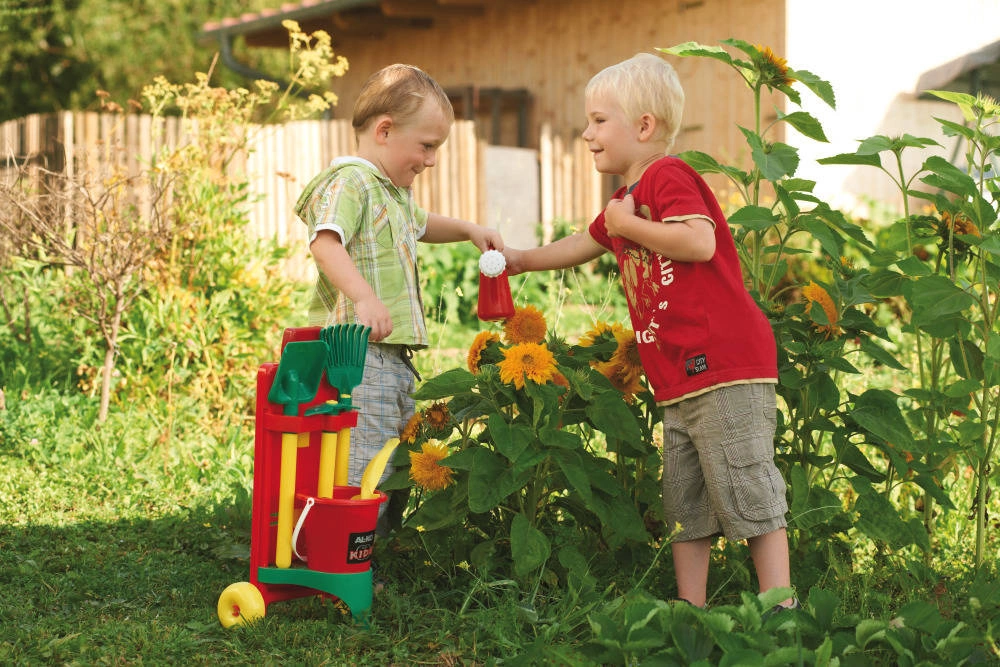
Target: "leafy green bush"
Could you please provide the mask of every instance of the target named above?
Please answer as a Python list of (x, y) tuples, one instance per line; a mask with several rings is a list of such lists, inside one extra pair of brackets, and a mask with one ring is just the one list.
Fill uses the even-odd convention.
[(0, 388), (41, 387), (48, 386), (70, 393), (78, 388), (80, 367), (99, 363), (100, 352), (93, 339), (93, 333), (84, 320), (59, 314), (72, 311), (73, 277), (62, 268), (36, 259), (14, 258), (6, 266), (0, 266), (0, 297), (3, 304), (4, 326), (0, 326)]
[(453, 568), (463, 562), (485, 575), (526, 579), (544, 573), (555, 544), (585, 553), (611, 551), (623, 556), (633, 550), (645, 554), (651, 538), (646, 526), (662, 537), (659, 484), (660, 455), (652, 433), (661, 416), (642, 380), (632, 332), (620, 326), (597, 326), (581, 344), (568, 345), (553, 333), (545, 340), (545, 322), (537, 310), (526, 307), (507, 321), (504, 338), (485, 330), (470, 346), (468, 369), (453, 369), (423, 383), (414, 397), (434, 402), (415, 417), (400, 438), (409, 447), (395, 457), (400, 469), (382, 486), (388, 489), (417, 485), (413, 506), (404, 519), (405, 532), (394, 540), (397, 550), (427, 552), (438, 567)]

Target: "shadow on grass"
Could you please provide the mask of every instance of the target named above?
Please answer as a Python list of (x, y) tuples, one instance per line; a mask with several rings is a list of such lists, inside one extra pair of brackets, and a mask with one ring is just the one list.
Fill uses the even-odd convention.
[[(0, 525), (0, 664), (93, 664), (97, 663), (206, 664), (258, 664), (276, 660), (307, 664), (338, 662), (333, 656), (367, 633), (351, 624), (334, 605), (313, 597), (270, 605), (266, 618), (253, 627), (225, 630), (215, 616), (218, 596), (228, 584), (249, 579), (249, 520), (235, 519), (237, 507), (220, 511), (200, 507), (154, 519), (126, 518), (113, 522), (83, 521), (67, 525)], [(338, 641), (330, 635), (343, 634)]]

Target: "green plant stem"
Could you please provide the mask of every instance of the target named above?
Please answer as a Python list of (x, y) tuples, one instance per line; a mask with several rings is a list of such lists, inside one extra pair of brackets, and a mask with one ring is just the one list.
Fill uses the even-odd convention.
[[(976, 532), (974, 558), (974, 564), (977, 569), (981, 568), (984, 560), (986, 525), (986, 509), (988, 482), (990, 467), (988, 458), (984, 456), (980, 460), (977, 471), (978, 482), (976, 500), (977, 504), (976, 511)], [(986, 436), (985, 431), (981, 437), (985, 446)]]
[[(907, 250), (908, 256), (913, 255), (915, 247), (912, 235), (912, 225), (910, 219), (910, 207), (909, 182), (906, 178), (902, 160), (902, 148), (893, 151), (898, 175), (898, 180), (886, 172), (901, 190), (907, 243)], [(918, 327), (913, 327), (913, 333), (917, 352), (916, 360), (920, 388), (928, 389), (928, 378), (924, 368), (923, 335)], [(923, 524), (928, 536), (933, 540), (934, 528), (934, 499), (927, 490), (923, 492)], [(922, 409), (925, 416), (927, 440), (928, 444), (936, 442), (936, 416), (932, 407), (924, 405)], [(930, 465), (931, 452), (926, 452), (923, 457), (926, 464)], [(937, 371), (931, 374), (936, 383)], [(926, 553), (924, 558), (929, 562), (930, 554)], [(932, 361), (932, 368), (937, 369), (937, 363)], [(932, 350), (932, 357), (936, 356)], [(919, 172), (912, 177), (916, 178)]]

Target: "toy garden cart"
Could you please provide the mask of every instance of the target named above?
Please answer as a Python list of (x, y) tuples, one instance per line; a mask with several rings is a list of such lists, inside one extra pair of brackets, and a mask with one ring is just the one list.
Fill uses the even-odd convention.
[(347, 468), (351, 429), (357, 424), (358, 413), (350, 403), (350, 391), (361, 381), (369, 330), (354, 324), (323, 328), (317, 327), (286, 329), (279, 363), (265, 363), (258, 370), (256, 392), (256, 417), (250, 561), (250, 581), (231, 584), (220, 595), (217, 612), (223, 626), (230, 627), (262, 618), (271, 602), (315, 595), (342, 600), (356, 620), (366, 623), (373, 596), (371, 557), (379, 506), (387, 499), (383, 492), (369, 490), (368, 497), (360, 498), (360, 487), (347, 486)]

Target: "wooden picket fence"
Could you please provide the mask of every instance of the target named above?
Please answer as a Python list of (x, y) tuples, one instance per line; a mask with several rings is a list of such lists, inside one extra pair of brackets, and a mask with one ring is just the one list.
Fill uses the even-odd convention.
[[(137, 174), (161, 146), (177, 147), (194, 139), (193, 131), (178, 118), (154, 118), (145, 115), (86, 112), (64, 112), (34, 115), (0, 123), (0, 180), (27, 163), (72, 175), (92, 171), (99, 174), (111, 163)], [(304, 185), (335, 157), (355, 153), (355, 141), (349, 120), (336, 119), (289, 122), (285, 124), (254, 127), (244, 159), (232, 161), (230, 170), (239, 170), (248, 182), (252, 201), (249, 216), (252, 232), (260, 238), (274, 239), (292, 249), (305, 247), (305, 227), (293, 214), (293, 206)], [(593, 169), (592, 159), (582, 139), (561, 135), (547, 126), (542, 128), (539, 151), (539, 220), (545, 238), (550, 238), (553, 220), (588, 221), (601, 207), (605, 194), (601, 177)], [(439, 152), (437, 165), (419, 176), (413, 187), (417, 203), (428, 210), (473, 221), (485, 221), (484, 144), (473, 121), (456, 121), (448, 140)]]

